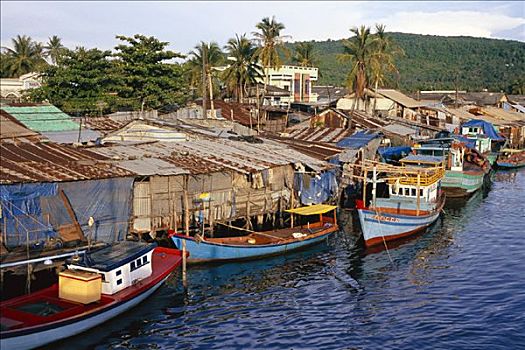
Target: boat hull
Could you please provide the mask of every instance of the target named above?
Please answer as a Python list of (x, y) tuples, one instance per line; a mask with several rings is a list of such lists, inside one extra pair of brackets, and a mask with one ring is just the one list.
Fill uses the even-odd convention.
[(53, 342), (79, 334), (103, 323), (134, 307), (155, 292), (165, 281), (169, 277), (167, 276), (157, 284), (140, 295), (133, 299), (116, 306), (110, 309), (93, 316), (88, 317), (83, 320), (58, 327), (7, 338), (0, 339), (1, 349), (14, 349), (19, 350), (36, 348)]
[(181, 235), (173, 235), (172, 239), (177, 249), (182, 249), (183, 241), (186, 241), (186, 248), (189, 253), (188, 263), (197, 263), (256, 259), (276, 255), (280, 255), (292, 251), (301, 249), (318, 243), (324, 240), (331, 234), (337, 231), (337, 225), (333, 227), (311, 238), (307, 238), (288, 243), (276, 244), (243, 246), (235, 245), (221, 244), (203, 241), (198, 242), (194, 238)]
[(515, 169), (523, 167), (525, 167), (525, 163), (514, 163), (498, 161), (497, 164), (498, 168), (507, 169)]
[(365, 245), (369, 247), (384, 243), (384, 241), (389, 241), (398, 239), (409, 236), (423, 230), (436, 221), (440, 214), (440, 210), (436, 210), (426, 215), (419, 215), (421, 216), (384, 213), (380, 211), (365, 209), (358, 209), (358, 212), (363, 234)]
[(481, 171), (479, 172), (463, 172), (446, 170), (445, 175), (441, 181), (441, 185), (443, 190), (449, 198), (470, 196), (471, 195), (482, 187), (484, 180), (485, 173)]
[[(134, 307), (155, 292), (166, 280), (169, 276), (182, 262), (181, 252), (166, 248), (156, 247), (151, 260), (153, 271), (152, 275), (139, 281), (117, 293), (109, 296), (103, 294), (99, 302), (84, 305), (59, 299), (58, 284), (34, 293), (11, 299), (1, 303), (0, 307), (2, 311), (2, 321), (19, 322), (27, 323), (26, 326), (0, 332), (0, 349), (30, 349), (41, 346), (76, 335), (96, 326)], [(65, 303), (71, 305), (64, 310), (53, 315), (44, 317), (21, 313), (17, 308), (25, 305), (29, 305), (35, 301), (47, 301), (52, 304), (59, 305)]]

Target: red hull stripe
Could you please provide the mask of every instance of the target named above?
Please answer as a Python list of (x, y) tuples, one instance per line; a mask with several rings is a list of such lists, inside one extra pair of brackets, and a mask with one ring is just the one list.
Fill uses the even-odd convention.
[[(409, 236), (417, 233), (427, 228), (430, 224), (428, 224), (417, 229), (399, 234), (396, 235), (384, 236), (384, 241), (390, 241), (395, 240)], [(383, 244), (383, 237), (375, 237), (373, 238), (365, 241), (365, 245), (368, 247), (374, 246), (376, 245)]]

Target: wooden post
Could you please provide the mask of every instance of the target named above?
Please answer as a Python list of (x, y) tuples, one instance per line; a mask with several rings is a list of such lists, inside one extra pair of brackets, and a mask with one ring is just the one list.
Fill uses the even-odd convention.
[(420, 209), (420, 174), (418, 171), (417, 178), (417, 184), (416, 188), (417, 196), (417, 206), (416, 215), (419, 215)]
[(367, 207), (366, 200), (366, 194), (367, 176), (367, 172), (366, 168), (364, 172), (363, 185), (363, 203), (364, 207)]
[[(189, 213), (188, 186), (188, 180), (187, 175), (184, 178), (183, 196), (184, 204), (184, 222), (185, 232), (186, 236), (189, 236)], [(187, 288), (187, 273), (186, 240), (182, 239), (182, 254), (183, 258), (182, 271), (182, 276), (184, 288)]]
[[(291, 190), (290, 205), (290, 209), (293, 209), (294, 207), (294, 185), (293, 187), (294, 182), (295, 172), (293, 174), (293, 178), (291, 184)], [(293, 213), (289, 213), (291, 214), (291, 228), (295, 227), (294, 226), (294, 215)]]
[(375, 165), (373, 168), (373, 180), (372, 197), (372, 203), (375, 208), (376, 206), (376, 198), (377, 180), (377, 169)]

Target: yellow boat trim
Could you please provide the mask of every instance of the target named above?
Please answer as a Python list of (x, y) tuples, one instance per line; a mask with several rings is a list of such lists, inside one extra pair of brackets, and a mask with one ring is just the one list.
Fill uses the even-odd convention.
[(300, 215), (306, 215), (304, 216), (310, 215), (323, 214), (336, 209), (338, 207), (337, 206), (322, 204), (316, 204), (316, 205), (301, 207), (293, 209), (286, 210), (286, 213), (287, 212)]
[(524, 152), (524, 150), (512, 149), (503, 149), (499, 151), (501, 152), (499, 153), (517, 153)]

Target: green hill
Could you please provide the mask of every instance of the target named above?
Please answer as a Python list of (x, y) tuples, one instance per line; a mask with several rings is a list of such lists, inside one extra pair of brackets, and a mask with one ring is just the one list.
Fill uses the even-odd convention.
[[(388, 86), (411, 92), (419, 90), (442, 89), (455, 89), (455, 81), (457, 76), (458, 88), (462, 90), (477, 91), (484, 89), (491, 91), (502, 91), (512, 92), (512, 86), (523, 88), (525, 77), (525, 43), (516, 41), (466, 37), (449, 37), (425, 35), (396, 33), (388, 33), (405, 52), (405, 56), (397, 59), (397, 64), (400, 75), (390, 77)], [(328, 40), (319, 42), (313, 41), (319, 60), (319, 66), (321, 74), (318, 84), (344, 85), (349, 67), (337, 61), (337, 54), (342, 53), (343, 49), (342, 40)]]

